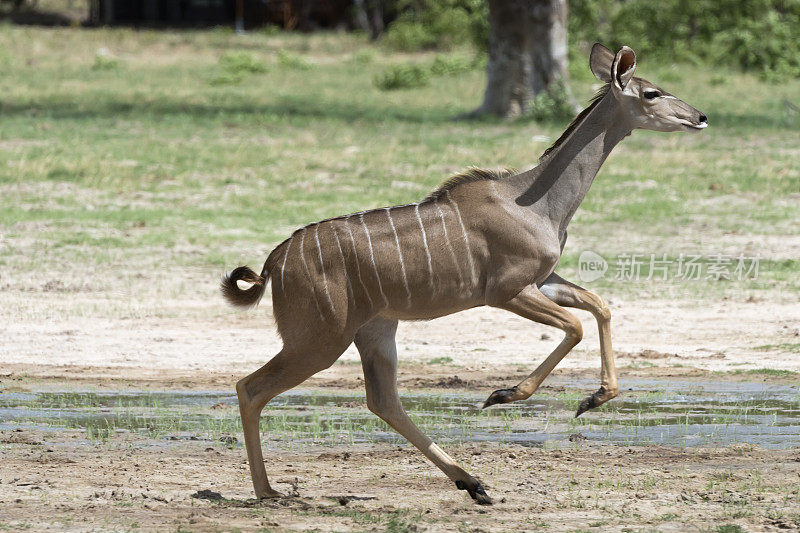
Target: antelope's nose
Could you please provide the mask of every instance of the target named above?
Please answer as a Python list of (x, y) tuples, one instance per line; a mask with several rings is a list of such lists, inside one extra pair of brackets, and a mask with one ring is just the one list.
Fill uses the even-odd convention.
[(707, 124), (708, 122), (707, 116), (701, 113), (698, 118), (699, 122), (702, 124)]

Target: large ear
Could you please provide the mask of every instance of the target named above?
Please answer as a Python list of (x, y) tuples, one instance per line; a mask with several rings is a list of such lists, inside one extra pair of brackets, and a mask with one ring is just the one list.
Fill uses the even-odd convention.
[(611, 50), (600, 43), (595, 43), (592, 48), (590, 56), (590, 68), (597, 79), (605, 83), (611, 82), (611, 70), (614, 59), (614, 54)]
[(618, 89), (623, 90), (633, 76), (636, 66), (636, 56), (633, 50), (627, 46), (623, 46), (616, 55), (613, 62), (611, 70), (612, 81)]

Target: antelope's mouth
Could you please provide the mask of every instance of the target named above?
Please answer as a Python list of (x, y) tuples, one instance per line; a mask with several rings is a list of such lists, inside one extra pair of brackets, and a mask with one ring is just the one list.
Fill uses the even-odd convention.
[(704, 129), (709, 126), (707, 121), (696, 123), (686, 121), (680, 121), (681, 125), (692, 130), (700, 130)]

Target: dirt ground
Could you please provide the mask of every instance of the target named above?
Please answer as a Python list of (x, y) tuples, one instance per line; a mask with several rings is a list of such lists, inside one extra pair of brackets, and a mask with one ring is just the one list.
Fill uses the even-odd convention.
[[(0, 432), (0, 529), (99, 531), (113, 530), (192, 531), (268, 530), (517, 531), (735, 531), (800, 530), (800, 450), (773, 451), (745, 445), (709, 449), (648, 446), (630, 448), (577, 440), (558, 450), (492, 443), (447, 446), (448, 451), (484, 482), (495, 506), (476, 506), (413, 448), (381, 444), (340, 447), (266, 450), (267, 469), (286, 498), (278, 501), (254, 502), (244, 450), (215, 443), (136, 441), (133, 436), (114, 436), (106, 442), (86, 441), (84, 433), (65, 431), (55, 433), (13, 429)], [(265, 362), (279, 347), (268, 304), (245, 315), (227, 311), (211, 299), (160, 301), (160, 317), (119, 306), (92, 293), (12, 292), (4, 293), (5, 321), (0, 327), (0, 386), (5, 392), (35, 390), (232, 390), (235, 381)], [(792, 351), (800, 334), (800, 302), (789, 295), (771, 304), (767, 314), (762, 301), (716, 301), (710, 304), (662, 300), (612, 302), (614, 339), (623, 395), (627, 377), (678, 377), (695, 380), (763, 380), (797, 384), (797, 373), (747, 375), (747, 369), (800, 370), (800, 358)], [(489, 392), (513, 384), (532, 370), (560, 340), (558, 332), (493, 309), (478, 309), (434, 321), (402, 324), (399, 335), (400, 389), (445, 389)], [(579, 312), (586, 333), (582, 344), (557, 367), (558, 381), (596, 379), (599, 368), (596, 331), (591, 315)], [(332, 368), (311, 379), (303, 386), (363, 391), (358, 355), (351, 348)], [(108, 309), (107, 318), (97, 318), (97, 308)], [(542, 392), (559, 389), (546, 380)]]
[(258, 502), (253, 500), (243, 449), (196, 444), (134, 445), (114, 438), (106, 445), (80, 443), (80, 435), (62, 435), (57, 439), (34, 432), (5, 431), (0, 434), (0, 523), (6, 529), (97, 531), (117, 530), (190, 531), (279, 530), (508, 531), (762, 531), (799, 529), (800, 451), (770, 451), (741, 446), (714, 449), (606, 446), (577, 441), (565, 449), (548, 450), (496, 444), (464, 445), (451, 450), (454, 456), (482, 479), (495, 505), (475, 506), (464, 492), (458, 490), (413, 448), (384, 445), (356, 446), (346, 449), (310, 449), (299, 452), (268, 451), (265, 457), (277, 488), (288, 496), (281, 500)]
[[(266, 444), (265, 461), (276, 488), (288, 496), (282, 500), (255, 502), (243, 447), (206, 442), (150, 440), (131, 433), (115, 435), (106, 441), (87, 440), (84, 431), (43, 432), (31, 429), (0, 430), (0, 528), (10, 530), (57, 531), (293, 531), (753, 531), (800, 530), (800, 449), (773, 451), (744, 444), (715, 448), (682, 448), (658, 446), (617, 446), (575, 438), (558, 449), (524, 447), (506, 443), (471, 443), (445, 447), (462, 465), (482, 480), (495, 505), (477, 506), (411, 446), (378, 444), (326, 447), (308, 445), (296, 451)], [(230, 373), (117, 367), (5, 365), (4, 390), (227, 390), (236, 376)], [(411, 362), (401, 366), (400, 385), (404, 390), (492, 390), (496, 385), (512, 382), (521, 374), (514, 366), (501, 365), (493, 372)], [(360, 367), (340, 363), (307, 385), (333, 391), (361, 390)], [(678, 376), (690, 382), (720, 378), (699, 368), (622, 368), (621, 378)], [(558, 383), (592, 377), (595, 371), (561, 370)], [(558, 392), (559, 386), (546, 383), (541, 392)], [(770, 376), (771, 381), (797, 380)], [(726, 375), (727, 379), (746, 379), (738, 375)]]
[[(173, 298), (144, 294), (138, 289), (126, 294), (72, 291), (4, 290), (0, 312), (0, 359), (5, 365), (113, 367), (128, 367), (170, 373), (228, 372), (241, 376), (258, 368), (280, 349), (281, 343), (273, 325), (269, 295), (256, 310), (242, 314), (224, 307), (214, 285), (199, 287), (197, 296)], [(720, 300), (615, 299), (608, 302), (612, 312), (612, 335), (619, 366), (648, 366), (726, 371), (765, 368), (800, 371), (800, 360), (796, 351), (800, 343), (800, 297), (796, 294), (774, 294), (768, 303), (760, 298)], [(488, 372), (507, 365), (530, 371), (560, 342), (560, 331), (535, 324), (499, 309), (477, 308), (431, 321), (402, 323), (397, 336), (400, 364), (446, 357), (458, 368)], [(583, 321), (584, 339), (559, 365), (559, 369), (599, 370), (597, 327), (589, 312), (573, 311)], [(351, 345), (338, 364), (358, 363), (357, 351)]]

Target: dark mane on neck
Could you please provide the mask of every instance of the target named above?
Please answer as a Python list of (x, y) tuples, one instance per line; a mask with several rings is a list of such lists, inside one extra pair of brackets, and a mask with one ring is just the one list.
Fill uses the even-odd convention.
[(539, 159), (540, 162), (553, 152), (565, 142), (568, 137), (583, 120), (599, 103), (602, 99), (610, 90), (610, 84), (604, 84), (593, 96), (590, 100), (588, 106), (577, 115), (562, 134), (542, 155)]
[(457, 174), (448, 178), (427, 196), (423, 201), (437, 200), (443, 197), (447, 191), (451, 190), (460, 185), (471, 182), (489, 180), (499, 180), (505, 177), (516, 174), (516, 171), (508, 168), (486, 169), (472, 167), (462, 173)]

